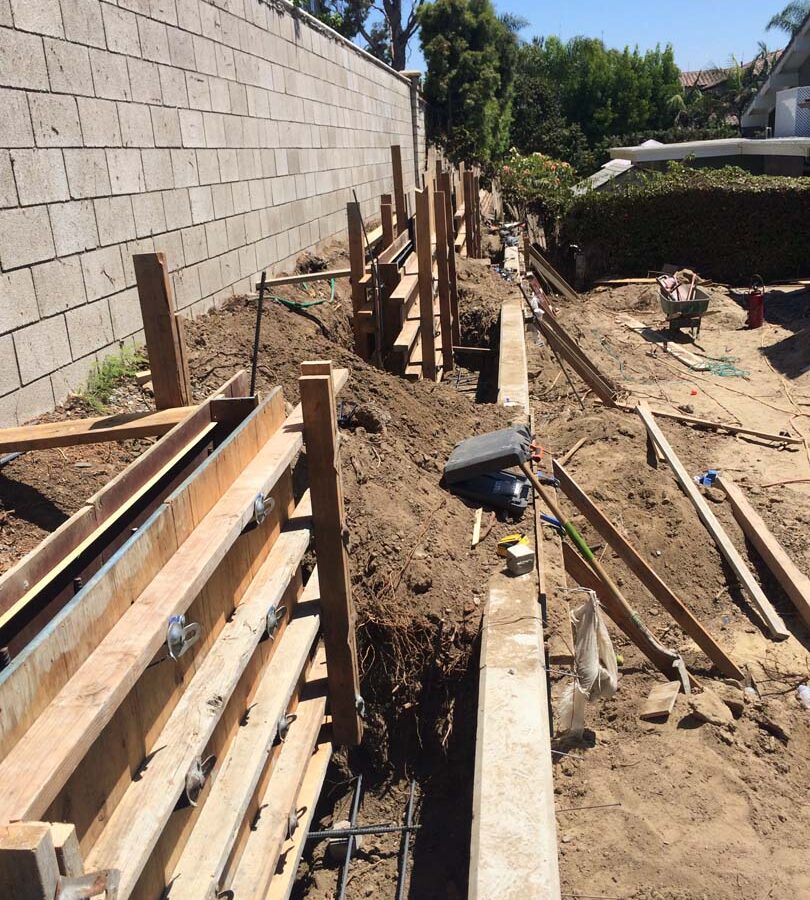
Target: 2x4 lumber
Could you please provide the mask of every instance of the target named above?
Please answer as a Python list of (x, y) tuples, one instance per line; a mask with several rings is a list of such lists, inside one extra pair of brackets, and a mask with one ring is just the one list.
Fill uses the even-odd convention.
[(386, 247), (390, 245), (394, 238), (394, 215), (393, 211), (392, 198), (390, 194), (383, 194), (381, 197), (381, 218), (382, 240), (382, 246)]
[[(270, 779), (260, 801), (260, 813), (257, 821), (253, 824), (236, 871), (229, 887), (236, 897), (264, 899), (273, 877), (289, 826), (289, 813), (294, 808), (324, 721), (326, 702), (325, 692), (321, 691), (299, 701), (296, 711), (297, 717), (274, 765)], [(310, 678), (318, 674), (313, 667)]]
[(534, 572), (513, 579), (499, 573), (491, 578), (483, 620), (480, 666), (469, 887), (470, 900), (521, 900), (528, 897), (560, 900), (550, 728), (542, 628)]
[(423, 373), (426, 378), (435, 379), (436, 369), (433, 311), (432, 244), (430, 230), (430, 204), (427, 190), (416, 191), (416, 236), (419, 286), (420, 330), (423, 358)]
[[(306, 273), (298, 273), (290, 275), (284, 275), (266, 279), (265, 284), (266, 288), (270, 288), (287, 285), (293, 285), (297, 284), (342, 278), (351, 276), (352, 272), (351, 268), (342, 268), (340, 269), (325, 270)], [(261, 285), (259, 281), (255, 286), (256, 291), (260, 290)]]
[(400, 145), (391, 145), (392, 173), (393, 177), (397, 232), (401, 233), (407, 229), (407, 216), (402, 165), (401, 149)]
[(683, 490), (692, 502), (700, 519), (715, 542), (718, 548), (741, 583), (772, 637), (777, 640), (783, 640), (789, 638), (789, 631), (747, 566), (726, 532), (709, 507), (707, 502), (662, 432), (655, 419), (645, 404), (639, 403), (637, 411), (649, 434), (664, 456)]
[(537, 272), (544, 278), (564, 297), (568, 300), (576, 302), (580, 299), (578, 294), (550, 263), (537, 251), (535, 247), (530, 245), (528, 250), (529, 258)]
[[(716, 431), (725, 431), (731, 434), (748, 436), (783, 444), (803, 444), (804, 438), (773, 433), (730, 424), (716, 422), (680, 413), (676, 413), (663, 410), (650, 408), (650, 412), (656, 417), (666, 418), (701, 428)], [(616, 402), (616, 407), (625, 411), (635, 413), (636, 407), (629, 404)]]
[(420, 319), (409, 319), (404, 322), (401, 330), (394, 343), (392, 348), (394, 352), (401, 352), (408, 353), (413, 345), (419, 332), (420, 324)]
[(418, 289), (418, 275), (404, 275), (391, 293), (390, 299), (401, 301), (407, 305)]
[(165, 254), (157, 252), (132, 255), (151, 373), (156, 406), (158, 410), (190, 405), (191, 400), (190, 378), (184, 343), (182, 325), (176, 317), (173, 294)]
[(341, 745), (352, 746), (359, 744), (362, 737), (362, 724), (358, 711), (360, 689), (355, 630), (355, 617), (345, 535), (346, 525), (331, 361), (302, 363), (299, 381), (309, 482), (312, 496), (314, 540), (320, 576), (322, 625), (328, 663), (330, 704), (335, 738)]
[(193, 405), (159, 409), (155, 412), (149, 411), (61, 421), (8, 428), (0, 431), (0, 453), (26, 451), (113, 441), (119, 441), (164, 435), (195, 410)]
[(445, 226), (450, 293), (452, 345), (457, 346), (461, 344), (456, 264), (454, 242), (454, 233), (452, 203), (452, 191), (450, 173), (445, 171), (440, 178), (440, 188), (444, 194), (445, 206)]
[(644, 720), (655, 720), (668, 717), (672, 711), (681, 688), (680, 682), (675, 681), (655, 685), (646, 699), (639, 713), (639, 717)]
[(353, 326), (356, 352), (363, 359), (368, 360), (370, 356), (370, 336), (363, 331), (361, 327), (358, 313), (366, 301), (366, 290), (362, 283), (365, 272), (365, 254), (362, 218), (359, 203), (352, 201), (347, 204), (348, 239), (349, 247), (351, 292), (353, 312)]
[(526, 351), (524, 330), (523, 307), (519, 297), (513, 297), (503, 303), (501, 309), (498, 381), (498, 404), (507, 407), (517, 407), (528, 417), (530, 409)]
[[(39, 817), (52, 801), (165, 641), (166, 623), (170, 616), (184, 613), (252, 517), (254, 500), (259, 491), (265, 496), (302, 448), (302, 417), (300, 404), (273, 436), (269, 438), (152, 579), (0, 764), (0, 821)], [(192, 501), (189, 508), (169, 507), (173, 517), (195, 515)], [(337, 388), (346, 382), (348, 372), (339, 369), (334, 376)], [(228, 473), (209, 468), (209, 478), (229, 477)], [(230, 463), (238, 471), (238, 459)]]
[(328, 725), (322, 729), (307, 767), (294, 807), (299, 813), (298, 824), (293, 834), (285, 840), (281, 848), (276, 871), (266, 894), (249, 894), (245, 896), (252, 900), (288, 900), (295, 884), (299, 864), (306, 844), (307, 836), (314, 818), (317, 802), (320, 796), (333, 750), (331, 731)]
[[(121, 871), (120, 899), (125, 900), (136, 884), (151, 853), (183, 790), (185, 776), (195, 759), (201, 757), (264, 632), (268, 609), (280, 602), (298, 568), (309, 543), (309, 522), (311, 514), (309, 495), (305, 494), (246, 590), (230, 621), (224, 626), (216, 641), (197, 668), (187, 687), (149, 752), (154, 754), (148, 765), (129, 786), (88, 857), (88, 866), (93, 869), (115, 868)], [(303, 607), (299, 601), (294, 615), (277, 639), (285, 652), (276, 664), (277, 650), (269, 665), (288, 665), (291, 659), (287, 648), (297, 645), (297, 634), (310, 635), (310, 646), (318, 629), (319, 619), (313, 603)]]
[(778, 581), (799, 613), (806, 627), (810, 630), (810, 578), (801, 572), (738, 486), (730, 477), (720, 474), (717, 479), (718, 486), (725, 492), (730, 503), (736, 520), (746, 536)]
[[(271, 755), (280, 717), (286, 712), (300, 682), (311, 683), (316, 679), (324, 679), (326, 674), (323, 651), (316, 651), (311, 671), (304, 676), (318, 629), (317, 615), (294, 620), (286, 630), (278, 648), (262, 675), (251, 703), (250, 714), (237, 732), (218, 771), (192, 832), (175, 867), (171, 881), (173, 900), (198, 900), (216, 895), (225, 868), (265, 768)], [(292, 627), (297, 624), (303, 625), (298, 630)]]
[(744, 680), (744, 674), (694, 616), (682, 601), (658, 575), (630, 542), (614, 526), (597, 504), (593, 502), (561, 464), (554, 460), (553, 467), (554, 475), (559, 479), (562, 490), (647, 589), (661, 604), (678, 624), (695, 642), (724, 676)]
[(49, 824), (41, 822), (15, 822), (0, 826), (0, 896), (17, 900), (52, 900), (56, 897), (60, 874), (57, 857)]
[(448, 257), (447, 222), (444, 193), (436, 190), (433, 195), (434, 201), (434, 212), (436, 232), (436, 252), (439, 303), (440, 307), (440, 333), (442, 352), (446, 371), (453, 371), (453, 340), (449, 266)]
[(84, 874), (84, 864), (75, 825), (68, 823), (49, 823), (50, 831), (56, 854), (58, 867), (61, 875), (69, 877), (75, 877)]
[(465, 240), (468, 257), (473, 258), (476, 256), (475, 240), (475, 228), (474, 221), (475, 205), (473, 199), (473, 172), (469, 170), (464, 172), (465, 218)]

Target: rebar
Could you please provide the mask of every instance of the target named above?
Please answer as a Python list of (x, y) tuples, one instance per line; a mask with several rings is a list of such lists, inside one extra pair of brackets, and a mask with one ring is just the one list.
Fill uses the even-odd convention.
[[(345, 855), (341, 870), (337, 893), (337, 900), (344, 900), (346, 890), (348, 882), (348, 874), (351, 858), (355, 844), (355, 831), (357, 827), (357, 816), (358, 818), (362, 786), (362, 774), (358, 774), (352, 804), (350, 818), (350, 833), (348, 837)], [(313, 833), (309, 833), (308, 838), (312, 838)]]
[(421, 824), (413, 824), (411, 825), (381, 825), (361, 826), (339, 829), (331, 829), (327, 830), (310, 832), (307, 836), (307, 840), (320, 840), (336, 838), (344, 838), (362, 835), (375, 835), (401, 833), (411, 831), (415, 831), (421, 828)]
[[(396, 895), (396, 900), (403, 900), (405, 888), (410, 841), (412, 831), (408, 830), (403, 832), (401, 843), (398, 871), (398, 877)], [(406, 813), (405, 825), (410, 829), (413, 824), (413, 810), (415, 794), (416, 781), (412, 780), (410, 788), (409, 798)]]
[(254, 336), (253, 353), (251, 368), (250, 395), (255, 397), (257, 375), (258, 357), (265, 290), (266, 292), (266, 271), (263, 271), (261, 275), (258, 298), (256, 323)]

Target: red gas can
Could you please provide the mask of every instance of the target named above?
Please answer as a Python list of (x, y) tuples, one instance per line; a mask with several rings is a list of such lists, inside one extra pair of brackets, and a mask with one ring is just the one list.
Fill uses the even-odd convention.
[(765, 294), (764, 283), (761, 278), (755, 278), (751, 287), (748, 298), (748, 313), (746, 324), (749, 329), (753, 329), (761, 327), (764, 323), (764, 314)]

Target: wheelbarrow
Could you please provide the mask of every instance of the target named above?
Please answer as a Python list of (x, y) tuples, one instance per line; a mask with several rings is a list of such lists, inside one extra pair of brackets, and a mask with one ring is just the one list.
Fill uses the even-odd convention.
[(711, 297), (701, 288), (693, 284), (678, 284), (673, 277), (664, 275), (657, 278), (659, 290), (659, 301), (663, 312), (667, 320), (667, 326), (670, 333), (675, 334), (681, 329), (689, 329), (693, 340), (700, 334), (702, 316), (707, 313)]

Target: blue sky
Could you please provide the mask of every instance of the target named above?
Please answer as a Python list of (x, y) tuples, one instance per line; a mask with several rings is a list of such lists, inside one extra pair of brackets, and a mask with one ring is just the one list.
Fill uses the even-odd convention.
[[(757, 42), (762, 39), (771, 50), (787, 44), (787, 36), (777, 31), (765, 32), (765, 26), (769, 18), (785, 5), (786, 0), (555, 0), (495, 0), (496, 10), (520, 15), (531, 23), (521, 36), (527, 40), (536, 35), (556, 34), (565, 39), (578, 35), (602, 38), (609, 47), (639, 46), (641, 50), (672, 42), (679, 68), (688, 70), (727, 65), (732, 54), (747, 62), (757, 53)], [(419, 43), (415, 38), (410, 47), (409, 67), (424, 69)]]

